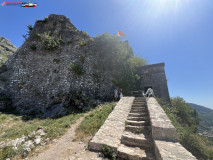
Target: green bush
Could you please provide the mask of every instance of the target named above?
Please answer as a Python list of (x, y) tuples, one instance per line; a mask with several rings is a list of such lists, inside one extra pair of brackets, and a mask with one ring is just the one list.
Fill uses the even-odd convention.
[(69, 70), (78, 75), (82, 75), (86, 72), (83, 70), (83, 66), (80, 64), (74, 63), (72, 63), (70, 64), (71, 68), (69, 68)]
[(27, 40), (31, 34), (33, 28), (32, 25), (28, 25), (27, 27), (28, 29), (27, 34), (23, 35), (24, 39)]
[(82, 64), (84, 63), (85, 59), (85, 57), (84, 56), (80, 56), (80, 60)]
[(16, 155), (18, 153), (11, 148), (13, 147), (5, 147), (1, 150), (0, 151), (0, 160), (4, 160), (8, 158), (10, 158)]
[(204, 160), (209, 160), (213, 159), (213, 142), (207, 139), (206, 137), (198, 135), (196, 132), (197, 132), (197, 127), (200, 121), (197, 111), (190, 107), (182, 98), (178, 97), (174, 98), (171, 98), (171, 104), (169, 104), (161, 99), (157, 99), (159, 103), (162, 107), (170, 119), (177, 130), (178, 138), (179, 142), (189, 151), (195, 156), (199, 159)]
[(54, 59), (53, 62), (58, 63), (56, 64), (60, 63), (60, 59)]
[(44, 20), (42, 20), (46, 23), (48, 19), (49, 18), (45, 16)]
[(83, 40), (82, 41), (81, 40), (79, 44), (81, 45), (79, 46), (83, 46), (87, 44), (87, 41)]
[(53, 51), (59, 48), (60, 46), (63, 42), (61, 38), (62, 37), (59, 37), (57, 38), (52, 35), (48, 34), (49, 33), (46, 33), (42, 34), (37, 34), (37, 35), (40, 39), (43, 45), (45, 50), (52, 51)]
[(32, 44), (30, 48), (35, 51), (37, 48), (35, 44), (33, 44), (33, 46)]
[(89, 36), (87, 32), (83, 31), (82, 30), (83, 35), (88, 36)]
[(101, 151), (104, 155), (104, 157), (109, 158), (111, 160), (116, 160), (116, 156), (117, 156), (114, 148), (110, 147), (106, 145), (102, 145), (101, 147)]
[(94, 42), (93, 53), (94, 53), (98, 56), (99, 60), (100, 68), (110, 73), (113, 78), (113, 84), (118, 87), (123, 89), (124, 94), (126, 95), (130, 95), (130, 91), (137, 90), (141, 90), (140, 86), (140, 79), (138, 79), (138, 76), (134, 76), (137, 74), (136, 68), (147, 64), (145, 59), (139, 57), (135, 57), (132, 49), (130, 46), (128, 41), (122, 41), (118, 36), (107, 33), (105, 33), (101, 35), (97, 35)]

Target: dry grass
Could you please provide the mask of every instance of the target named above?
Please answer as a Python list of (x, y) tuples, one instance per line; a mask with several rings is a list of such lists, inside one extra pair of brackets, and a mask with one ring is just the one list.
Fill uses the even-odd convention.
[(76, 130), (76, 137), (73, 139), (76, 140), (87, 141), (88, 139), (88, 137), (90, 137), (94, 136), (96, 132), (97, 132), (114, 108), (115, 104), (113, 103), (111, 104), (105, 104), (100, 107), (100, 108), (93, 111), (88, 115), (85, 118), (82, 122), (78, 127)]
[[(57, 138), (65, 134), (65, 133), (70, 126), (75, 123), (77, 119), (78, 119), (85, 114), (84, 113), (74, 114), (72, 114), (55, 119), (40, 119), (36, 118), (31, 120), (22, 120), (26, 118), (22, 116), (18, 116), (11, 114), (5, 114), (0, 112), (0, 142), (3, 141), (7, 142), (9, 138), (9, 140), (15, 139), (21, 137), (23, 136), (21, 135), (27, 135), (33, 131), (35, 131), (40, 127), (42, 127), (47, 134), (46, 134), (44, 138), (50, 138), (50, 140)], [(0, 151), (0, 160), (4, 160), (9, 157), (15, 157), (16, 155), (20, 155), (22, 146), (21, 148), (21, 145), (18, 149), (18, 151), (14, 151), (11, 147), (5, 147), (1, 150)]]

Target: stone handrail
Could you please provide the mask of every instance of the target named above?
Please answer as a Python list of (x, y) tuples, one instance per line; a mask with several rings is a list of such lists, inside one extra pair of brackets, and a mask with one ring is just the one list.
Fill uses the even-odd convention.
[[(180, 144), (177, 140), (177, 135), (175, 127), (174, 127), (164, 111), (158, 103), (155, 98), (151, 97), (146, 99), (147, 108), (150, 121), (151, 133), (152, 137), (149, 142), (153, 144), (153, 150), (155, 154), (156, 160), (196, 160), (196, 158)], [(105, 145), (115, 149), (117, 153), (119, 147), (122, 146), (121, 142), (121, 138), (125, 130), (125, 123), (130, 112), (135, 97), (123, 97), (117, 104), (114, 109), (109, 116), (102, 126), (89, 143), (89, 149), (95, 151), (102, 151), (102, 146)], [(135, 153), (130, 150), (121, 150), (130, 154)], [(140, 143), (145, 143), (144, 141)]]
[(177, 141), (177, 134), (176, 129), (171, 122), (164, 111), (158, 103), (154, 97), (149, 97), (145, 100), (147, 101), (147, 105), (150, 117), (151, 124), (152, 130), (152, 135), (154, 139), (161, 140)]
[(148, 98), (146, 98), (147, 106), (150, 118), (152, 132), (152, 136), (154, 144), (154, 148), (156, 157), (157, 160), (178, 160), (176, 159), (185, 160), (196, 160), (196, 158), (188, 151), (178, 142), (177, 141), (177, 135), (176, 128), (174, 127), (164, 111), (153, 96)]
[(117, 148), (120, 144), (120, 140), (123, 133), (125, 129), (125, 122), (130, 111), (134, 98), (135, 97), (123, 97), (117, 104), (114, 109), (110, 114), (109, 116), (102, 126), (92, 139), (89, 144), (90, 151), (91, 150), (97, 151), (101, 151), (101, 149), (102, 145), (106, 145), (111, 147), (117, 150)]

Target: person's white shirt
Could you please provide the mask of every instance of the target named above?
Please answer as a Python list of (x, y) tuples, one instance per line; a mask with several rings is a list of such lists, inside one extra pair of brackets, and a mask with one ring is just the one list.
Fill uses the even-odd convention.
[(116, 88), (114, 91), (114, 95), (117, 96), (118, 96), (118, 90)]

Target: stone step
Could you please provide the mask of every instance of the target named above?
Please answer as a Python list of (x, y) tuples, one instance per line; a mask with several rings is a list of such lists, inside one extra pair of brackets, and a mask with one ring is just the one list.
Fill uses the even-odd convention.
[(143, 113), (129, 113), (129, 117), (146, 117), (147, 116), (148, 117), (147, 113), (145, 113), (141, 112)]
[(149, 149), (153, 147), (152, 140), (151, 136), (147, 134), (136, 134), (129, 132), (125, 131), (122, 136), (121, 141), (121, 143), (127, 146), (134, 147), (139, 147), (145, 149), (145, 148)]
[(143, 102), (133, 102), (133, 106), (135, 104), (145, 105), (147, 103)]
[(138, 107), (136, 108), (131, 108), (131, 111), (136, 111), (143, 112), (147, 112), (148, 111), (147, 108)]
[(146, 100), (146, 98), (142, 97), (137, 97), (133, 100)]
[(125, 128), (126, 131), (129, 131), (136, 134), (147, 133), (151, 132), (150, 131), (150, 126), (138, 126), (126, 125)]
[(118, 148), (117, 151), (118, 160), (120, 158), (124, 160), (153, 160), (155, 159), (153, 153), (149, 152), (145, 150), (139, 149), (141, 148), (133, 147), (129, 147), (121, 144)]
[(145, 106), (132, 106), (131, 109), (137, 108), (135, 109), (139, 108), (144, 109), (149, 109)]
[(134, 100), (133, 103), (135, 102), (138, 103), (138, 102), (142, 103), (146, 103), (146, 101), (144, 100)]
[(125, 124), (127, 125), (136, 126), (146, 126), (150, 125), (149, 121), (137, 121), (127, 120)]
[(141, 116), (137, 117), (133, 117), (129, 116), (127, 119), (127, 120), (136, 121), (148, 121), (149, 120), (148, 116), (144, 117)]
[(132, 105), (131, 109), (132, 108), (146, 108), (147, 110), (147, 106), (139, 105)]
[(146, 107), (146, 105), (144, 104), (137, 104), (139, 103), (135, 104), (133, 102), (132, 107)]
[(146, 109), (147, 111), (147, 107), (141, 106), (134, 106), (130, 108), (133, 109)]
[(147, 115), (148, 111), (147, 113), (147, 109), (146, 111), (140, 110), (133, 110), (135, 109), (132, 110), (131, 108), (130, 113), (142, 113), (143, 115)]

